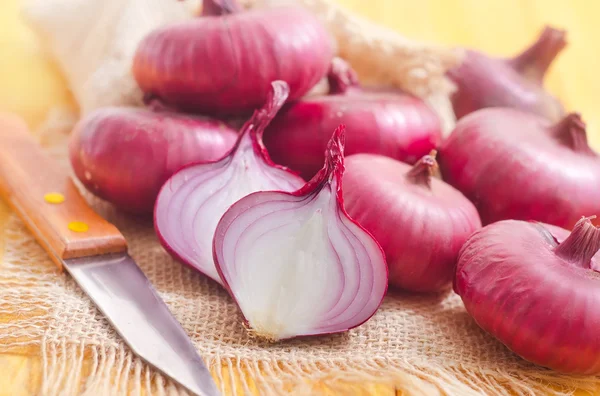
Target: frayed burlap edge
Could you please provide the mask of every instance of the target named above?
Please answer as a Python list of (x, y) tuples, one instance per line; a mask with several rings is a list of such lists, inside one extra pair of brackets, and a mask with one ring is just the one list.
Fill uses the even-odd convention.
[[(254, 361), (237, 357), (216, 355), (205, 359), (218, 386), (223, 395), (276, 395), (291, 394), (300, 396), (319, 395), (371, 395), (382, 389), (393, 389), (398, 393), (411, 396), (458, 395), (464, 396), (493, 395), (571, 395), (577, 390), (595, 394), (598, 390), (598, 380), (593, 377), (558, 376), (550, 371), (514, 371), (465, 368), (458, 366), (442, 366), (436, 363), (421, 361), (395, 361), (368, 358), (358, 361), (325, 361), (287, 362), (279, 357), (270, 361)], [(120, 345), (95, 345), (43, 339), (39, 346), (42, 360), (42, 378), (39, 393), (48, 396), (71, 394), (93, 396), (131, 394), (174, 395), (188, 395), (185, 391), (162, 375), (154, 371)]]

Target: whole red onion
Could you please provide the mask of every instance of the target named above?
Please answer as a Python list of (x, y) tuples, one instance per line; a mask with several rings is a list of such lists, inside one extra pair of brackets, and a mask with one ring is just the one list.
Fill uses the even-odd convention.
[(459, 250), (470, 235), (482, 226), (474, 205), (458, 191), (433, 175), (438, 170), (434, 152), (420, 159), (413, 167), (386, 157), (369, 154), (358, 154), (348, 157), (346, 163), (344, 202), (348, 213), (374, 236), (385, 252), (389, 268), (389, 284), (408, 290), (422, 292), (437, 291), (449, 285), (452, 279)]
[(572, 232), (553, 226), (540, 223), (506, 220), (489, 225), (478, 231), (466, 242), (459, 255), (454, 285), (454, 289), (461, 297), (468, 312), (482, 328), (494, 336), (514, 352), (528, 361), (566, 373), (589, 374), (600, 374), (600, 338), (597, 333), (600, 326), (600, 262), (595, 255), (600, 247), (600, 230), (593, 225), (589, 218), (582, 218), (575, 226)]
[(535, 115), (513, 109), (495, 108), (480, 110), (465, 117), (458, 122), (455, 129), (441, 147), (438, 160), (444, 179), (461, 191), (474, 203), (480, 214), (483, 225), (505, 219), (535, 220), (571, 229), (581, 216), (600, 212), (600, 157), (588, 146), (585, 125), (578, 114), (571, 113), (555, 124)]
[(133, 74), (143, 91), (152, 94), (181, 109), (210, 114), (231, 114), (248, 113), (263, 105), (267, 99), (272, 80), (282, 80), (290, 86), (290, 100), (296, 99), (307, 93), (326, 73), (332, 57), (332, 43), (327, 31), (313, 15), (301, 7), (281, 7), (242, 11), (236, 0), (203, 0), (203, 17), (154, 30), (140, 43), (134, 59)]
[(331, 94), (323, 96), (308, 97), (285, 106), (265, 132), (265, 144), (275, 162), (285, 165), (299, 172), (306, 179), (310, 178), (322, 167), (325, 149), (332, 130), (342, 123), (346, 124), (346, 154), (370, 153), (383, 155), (409, 163), (413, 163), (434, 148), (441, 141), (442, 133), (441, 121), (435, 112), (420, 99), (406, 94), (369, 91), (360, 87), (356, 75), (347, 63), (337, 57), (332, 63), (328, 77)]
[(493, 58), (483, 53), (471, 50), (466, 50), (465, 58), (461, 65), (449, 71), (448, 76), (457, 84), (457, 90), (452, 98), (453, 105), (456, 116), (460, 118), (478, 109), (490, 107), (509, 107), (531, 112), (555, 121), (562, 117), (564, 113), (561, 103), (543, 88), (543, 79), (548, 69), (556, 57), (566, 45), (565, 32), (549, 27), (545, 28), (535, 43), (518, 56), (509, 59)]
[(76, 176), (89, 191), (128, 212), (139, 213), (151, 212), (156, 198), (163, 183), (177, 170), (184, 165), (198, 161), (211, 161), (222, 157), (234, 144), (237, 138), (236, 132), (221, 121), (170, 112), (153, 105), (153, 110), (133, 108), (105, 108), (94, 111), (78, 122), (74, 129), (69, 143), (70, 161)]

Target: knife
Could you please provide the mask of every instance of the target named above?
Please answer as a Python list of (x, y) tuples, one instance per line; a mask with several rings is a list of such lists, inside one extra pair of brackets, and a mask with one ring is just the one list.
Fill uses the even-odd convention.
[(0, 114), (0, 194), (21, 218), (40, 244), (61, 270), (65, 269), (74, 279), (112, 325), (124, 341), (137, 356), (194, 394), (208, 396), (219, 395), (209, 371), (182, 327), (172, 315), (149, 281), (128, 253), (126, 241), (118, 229), (94, 212), (79, 193), (70, 175), (48, 156), (37, 143), (22, 120), (16, 116)]

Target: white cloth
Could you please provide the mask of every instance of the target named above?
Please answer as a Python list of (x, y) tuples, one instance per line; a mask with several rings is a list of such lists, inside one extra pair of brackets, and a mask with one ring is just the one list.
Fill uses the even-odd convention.
[(157, 0), (30, 0), (23, 10), (23, 15), (40, 38), (62, 70), (81, 110), (85, 113), (96, 108), (113, 105), (141, 105), (142, 94), (131, 73), (131, 63), (138, 43), (150, 31), (165, 24), (194, 17), (193, 8), (198, 5), (197, 1)]

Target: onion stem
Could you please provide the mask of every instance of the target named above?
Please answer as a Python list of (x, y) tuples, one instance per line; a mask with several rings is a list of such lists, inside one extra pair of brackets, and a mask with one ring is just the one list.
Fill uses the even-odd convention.
[(335, 176), (341, 176), (344, 170), (343, 160), (344, 158), (345, 134), (344, 136), (345, 129), (345, 125), (341, 124), (334, 132), (330, 141), (328, 141), (326, 163), (327, 178), (330, 183)]
[(519, 55), (511, 60), (512, 67), (527, 79), (541, 83), (549, 67), (561, 51), (565, 48), (567, 43), (565, 37), (567, 32), (550, 27), (546, 27), (541, 34), (536, 42)]
[(593, 150), (589, 147), (587, 139), (586, 126), (579, 113), (570, 113), (551, 128), (552, 134), (563, 144), (576, 152), (594, 155)]
[(594, 225), (591, 221), (595, 216), (584, 217), (577, 222), (569, 236), (553, 250), (558, 256), (583, 268), (591, 269), (591, 259), (600, 249), (600, 229)]
[(202, 16), (219, 16), (236, 13), (242, 11), (242, 8), (236, 0), (203, 0), (202, 9)]
[(176, 112), (176, 109), (173, 108), (164, 103), (161, 99), (154, 95), (149, 93), (145, 93), (143, 97), (143, 102), (147, 109), (153, 112), (167, 112), (171, 111)]
[(406, 178), (415, 184), (424, 186), (431, 189), (431, 177), (435, 175), (438, 169), (438, 165), (436, 160), (437, 150), (432, 150), (429, 155), (423, 156), (406, 174)]
[(349, 88), (359, 86), (358, 76), (348, 63), (340, 58), (334, 58), (331, 63), (327, 77), (329, 86), (329, 94), (343, 94), (347, 92)]

